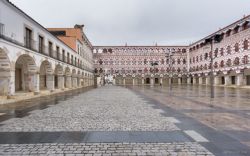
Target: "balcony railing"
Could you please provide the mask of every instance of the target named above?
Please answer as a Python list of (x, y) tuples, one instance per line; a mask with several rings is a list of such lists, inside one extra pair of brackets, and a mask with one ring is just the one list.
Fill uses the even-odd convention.
[(67, 62), (67, 58), (68, 57), (64, 56), (65, 59), (63, 61), (63, 57), (61, 53), (57, 56), (57, 54), (56, 50), (52, 50), (51, 53), (51, 57), (49, 51), (49, 47), (42, 45), (44, 46), (38, 45), (40, 44), (36, 41), (32, 39), (29, 39), (24, 37), (24, 43), (22, 43), (14, 39), (9, 37), (2, 34), (0, 34), (0, 39), (2, 39), (9, 42), (17, 45), (31, 50), (35, 52), (57, 60), (65, 63), (90, 72), (92, 72), (95, 70), (88, 68), (84, 68), (77, 65), (72, 64)]

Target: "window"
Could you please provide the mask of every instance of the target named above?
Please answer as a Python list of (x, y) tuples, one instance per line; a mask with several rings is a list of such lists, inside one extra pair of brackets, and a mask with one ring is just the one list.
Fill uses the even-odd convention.
[(66, 62), (65, 61), (65, 50), (62, 50), (62, 61)]
[(71, 55), (71, 64), (73, 64), (74, 60), (73, 55)]
[(4, 35), (4, 24), (0, 23), (0, 36)]
[(220, 55), (223, 56), (224, 56), (224, 48), (221, 48), (220, 51)]
[(59, 59), (61, 58), (59, 58), (60, 56), (60, 50), (58, 46), (56, 48), (56, 58)]
[(239, 44), (237, 42), (235, 45), (235, 52), (239, 52)]
[(217, 47), (214, 53), (214, 57), (218, 57), (218, 49)]
[(242, 29), (245, 30), (249, 28), (250, 28), (250, 22), (248, 21), (246, 21), (243, 25)]
[(42, 53), (44, 52), (44, 38), (43, 37), (39, 35), (39, 52)]
[(48, 48), (49, 52), (49, 56), (53, 56), (53, 46), (52, 42), (49, 42), (49, 48), (48, 46), (49, 50)]
[(27, 48), (31, 48), (32, 44), (32, 30), (28, 28), (25, 28), (25, 45)]
[(71, 54), (67, 53), (67, 63), (70, 63), (70, 55)]
[(227, 54), (231, 54), (231, 47), (229, 45), (227, 48)]
[(248, 64), (248, 57), (249, 56), (245, 55), (242, 60), (243, 64)]
[(243, 44), (244, 50), (248, 50), (249, 46), (249, 41), (247, 40), (245, 40)]

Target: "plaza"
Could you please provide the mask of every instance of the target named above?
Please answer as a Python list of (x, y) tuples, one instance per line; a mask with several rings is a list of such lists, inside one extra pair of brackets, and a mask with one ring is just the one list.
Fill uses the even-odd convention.
[[(185, 32), (188, 27), (188, 22), (184, 20), (181, 24), (173, 23), (172, 29), (166, 28), (159, 33), (157, 28), (152, 29), (154, 33), (159, 35), (170, 29), (169, 34), (160, 36), (161, 45), (154, 41), (151, 45), (140, 44), (146, 37), (139, 39), (135, 36), (134, 44), (115, 44), (115, 42), (128, 34), (118, 35), (113, 40), (114, 44), (99, 45), (88, 39), (96, 35), (103, 39), (103, 34), (98, 30), (106, 31), (103, 20), (105, 12), (113, 10), (107, 9), (101, 13), (101, 19), (93, 18), (102, 9), (94, 4), (95, 11), (81, 17), (81, 13), (88, 9), (88, 2), (77, 13), (77, 17), (92, 22), (103, 22), (90, 27), (86, 25), (77, 23), (72, 26), (72, 22), (83, 22), (76, 18), (51, 18), (46, 16), (46, 20), (67, 23), (67, 26), (45, 27), (16, 5), (15, 0), (0, 0), (0, 155), (33, 156), (41, 155), (52, 156), (156, 156), (250, 156), (250, 34), (250, 15), (246, 15), (216, 30), (204, 37), (185, 37)], [(147, 14), (143, 11), (138, 21), (127, 23), (123, 20), (122, 25), (133, 24), (140, 27), (132, 36), (143, 30), (141, 36), (151, 33), (145, 29), (156, 22), (144, 22), (140, 20)], [(112, 31), (104, 40), (107, 44), (113, 31), (117, 33), (118, 28), (113, 28), (112, 24), (107, 22)], [(80, 5), (71, 10), (67, 4), (67, 15), (74, 12)], [(195, 31), (209, 26), (201, 23)], [(175, 32), (180, 39), (176, 40), (171, 32)], [(184, 43), (174, 44), (179, 40), (188, 40)], [(180, 28), (184, 30), (174, 31), (174, 27)], [(61, 3), (55, 5), (59, 8), (65, 3)], [(114, 26), (121, 26), (116, 20)], [(93, 35), (87, 35), (89, 30)]]
[(248, 155), (250, 151), (249, 146), (250, 141), (249, 132), (250, 129), (249, 124), (249, 90), (216, 88), (217, 97), (215, 97), (214, 101), (210, 101), (206, 90), (209, 88), (196, 86), (174, 86), (171, 93), (167, 87), (147, 87), (140, 86), (134, 87), (130, 86), (126, 87), (122, 87), (111, 85), (95, 89), (81, 90), (75, 92), (49, 98), (41, 98), (38, 102), (30, 101), (21, 104), (10, 106), (1, 106), (0, 149), (0, 155), (221, 155)]

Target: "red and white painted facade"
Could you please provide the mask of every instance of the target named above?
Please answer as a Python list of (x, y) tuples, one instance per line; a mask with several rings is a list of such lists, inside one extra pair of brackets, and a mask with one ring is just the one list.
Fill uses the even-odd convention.
[[(210, 44), (205, 44), (205, 39), (216, 34), (223, 34), (223, 40), (219, 43), (214, 43), (213, 48), (214, 68), (213, 73), (215, 77), (215, 85), (223, 85), (227, 86), (230, 85), (241, 86), (250, 85), (250, 21), (250, 15), (224, 28), (188, 46), (109, 46), (95, 46), (93, 51), (94, 55), (95, 74), (103, 77), (109, 75), (114, 78), (116, 84), (123, 85), (164, 84), (162, 85), (169, 84), (168, 82), (176, 83), (199, 84), (210, 85), (211, 61), (211, 48)], [(170, 49), (173, 53), (172, 61), (170, 61), (166, 58), (166, 53), (169, 53)], [(157, 62), (158, 66), (151, 66), (151, 62)], [(172, 68), (169, 67), (171, 62), (172, 62)]]

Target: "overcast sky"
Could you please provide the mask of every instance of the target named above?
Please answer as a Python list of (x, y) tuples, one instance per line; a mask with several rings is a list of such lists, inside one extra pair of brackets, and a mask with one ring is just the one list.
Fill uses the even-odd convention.
[(10, 0), (17, 6), (45, 27), (72, 27), (76, 24), (84, 24), (85, 26), (84, 30), (87, 36), (93, 45), (125, 45), (126, 41), (130, 45), (153, 45), (157, 42), (160, 45), (187, 45), (202, 38), (231, 23), (241, 18), (245, 15), (250, 14), (250, 0)]

